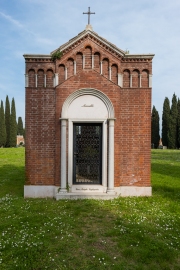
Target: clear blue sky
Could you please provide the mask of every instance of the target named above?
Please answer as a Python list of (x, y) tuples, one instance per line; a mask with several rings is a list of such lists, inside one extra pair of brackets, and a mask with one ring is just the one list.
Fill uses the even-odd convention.
[(87, 11), (89, 6), (96, 14), (91, 16), (91, 23), (94, 31), (123, 50), (127, 49), (132, 53), (154, 53), (155, 55), (153, 62), (153, 86), (152, 103), (158, 111), (161, 118), (164, 98), (168, 97), (170, 101), (174, 92), (180, 99), (180, 0), (174, 0), (169, 1), (159, 0), (110, 0), (64, 0), (66, 1), (58, 0), (0, 0), (0, 100), (5, 100), (7, 94), (11, 101), (14, 96), (16, 103), (16, 114), (24, 119), (25, 111), (25, 96), (24, 81), (25, 66), (23, 54), (40, 53), (47, 54), (72, 38), (85, 29), (87, 22), (87, 15), (81, 14)]

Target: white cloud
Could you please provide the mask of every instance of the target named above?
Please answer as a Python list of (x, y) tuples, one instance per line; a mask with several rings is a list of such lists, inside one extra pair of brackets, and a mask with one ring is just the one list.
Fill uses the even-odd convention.
[(8, 21), (14, 25), (18, 27), (23, 28), (23, 26), (19, 21), (14, 19), (9, 15), (7, 15), (2, 12), (0, 12), (0, 15)]

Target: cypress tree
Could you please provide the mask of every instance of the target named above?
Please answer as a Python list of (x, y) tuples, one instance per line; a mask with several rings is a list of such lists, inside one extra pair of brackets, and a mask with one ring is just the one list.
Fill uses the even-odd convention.
[(175, 94), (173, 94), (171, 107), (170, 114), (169, 124), (168, 139), (168, 145), (170, 149), (176, 149), (177, 145), (177, 114), (178, 116), (177, 109), (177, 99)]
[(17, 131), (17, 135), (23, 135), (24, 132), (23, 127), (23, 122), (21, 117), (18, 117)]
[(180, 148), (180, 100), (178, 97), (177, 108), (178, 113), (177, 120), (177, 146), (179, 150)]
[(6, 130), (5, 121), (4, 110), (3, 101), (1, 101), (0, 112), (0, 147), (4, 147), (6, 143)]
[(9, 147), (10, 145), (10, 105), (8, 96), (6, 96), (5, 111), (5, 117), (6, 133), (6, 137), (7, 135), (6, 140), (6, 147)]
[(10, 147), (15, 147), (17, 142), (17, 128), (16, 115), (15, 102), (13, 97), (12, 101), (11, 106), (10, 124)]
[(170, 111), (170, 103), (168, 98), (166, 97), (164, 101), (163, 107), (162, 122), (162, 141), (163, 145), (168, 147), (168, 133), (169, 127)]
[(151, 124), (151, 144), (153, 144), (155, 149), (156, 148), (157, 148), (159, 144), (159, 138), (160, 140), (159, 131), (159, 114), (154, 105), (152, 109)]

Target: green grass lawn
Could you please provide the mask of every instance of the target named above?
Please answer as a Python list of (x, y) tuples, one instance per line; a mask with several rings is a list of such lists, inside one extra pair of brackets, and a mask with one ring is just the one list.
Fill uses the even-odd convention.
[(180, 269), (180, 151), (162, 150), (152, 150), (152, 176), (153, 196), (141, 198), (120, 198), (108, 201), (94, 200), (60, 201), (56, 201), (52, 199), (23, 199), (24, 173), (24, 148), (15, 148), (13, 149), (0, 149), (0, 269), (4, 270), (19, 269), (25, 270), (64, 269), (116, 269), (120, 270), (163, 269)]

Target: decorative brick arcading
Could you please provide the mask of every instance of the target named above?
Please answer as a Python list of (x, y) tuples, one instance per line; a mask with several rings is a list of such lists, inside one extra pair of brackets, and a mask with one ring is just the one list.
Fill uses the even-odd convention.
[[(63, 55), (61, 59), (53, 62), (50, 56), (45, 56), (25, 55), (26, 63), (26, 98), (26, 183), (33, 185), (60, 185), (61, 177), (60, 167), (61, 161), (61, 125), (59, 119), (61, 116), (63, 104), (69, 96), (79, 89), (85, 89), (92, 88), (102, 92), (111, 100), (114, 111), (114, 116), (116, 119), (114, 123), (114, 173), (115, 187), (123, 186), (150, 187), (150, 146), (151, 124), (151, 91), (149, 78), (151, 78), (152, 70), (152, 55), (128, 55), (104, 39), (100, 38), (93, 31), (82, 32), (81, 36), (71, 40), (66, 44), (62, 46)], [(122, 87), (118, 86), (118, 81), (121, 82)], [(55, 88), (55, 77), (58, 81)], [(68, 139), (68, 126), (66, 132)]]

